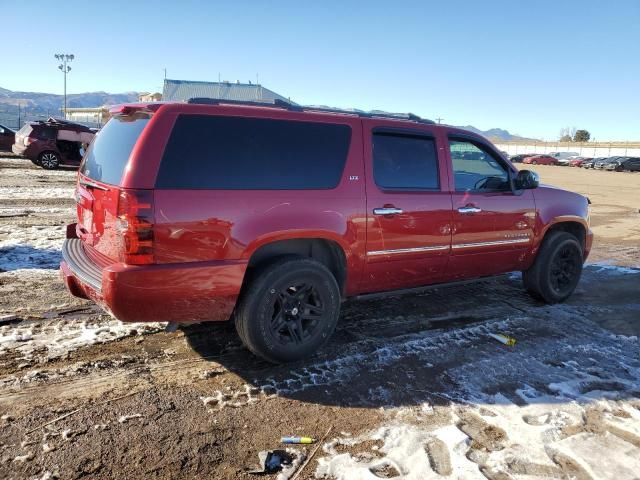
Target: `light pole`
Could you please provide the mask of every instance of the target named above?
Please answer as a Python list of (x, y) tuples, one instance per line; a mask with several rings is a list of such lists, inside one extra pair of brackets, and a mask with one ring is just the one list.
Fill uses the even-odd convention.
[(71, 71), (71, 67), (67, 64), (74, 59), (74, 54), (55, 54), (55, 58), (61, 62), (63, 62), (57, 67), (63, 72), (64, 78), (64, 117), (66, 120), (67, 111), (66, 86), (67, 74)]

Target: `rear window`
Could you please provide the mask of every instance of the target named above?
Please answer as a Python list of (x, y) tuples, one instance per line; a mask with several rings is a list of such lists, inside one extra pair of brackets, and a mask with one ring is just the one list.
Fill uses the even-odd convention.
[(181, 115), (177, 120), (165, 151), (155, 187), (169, 189), (331, 189), (337, 186), (342, 175), (350, 143), (351, 129), (346, 125), (250, 118), (197, 115)]
[(148, 115), (140, 115), (135, 116), (112, 117), (94, 138), (85, 156), (80, 169), (81, 173), (94, 180), (109, 184), (118, 185), (121, 180), (132, 150), (138, 138), (150, 119)]
[(30, 133), (31, 133), (33, 129), (31, 125), (29, 124), (25, 124), (22, 128), (21, 127), (17, 133), (17, 134), (24, 137), (28, 137)]

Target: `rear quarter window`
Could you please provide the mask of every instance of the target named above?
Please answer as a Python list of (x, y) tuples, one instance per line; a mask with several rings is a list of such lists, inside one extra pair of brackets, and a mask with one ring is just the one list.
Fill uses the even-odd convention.
[(163, 156), (156, 183), (156, 188), (171, 189), (263, 189), (267, 190), (312, 189), (333, 189), (339, 184), (347, 157), (351, 136), (351, 128), (345, 125), (253, 118), (198, 115), (180, 115), (177, 119)]
[(96, 135), (89, 148), (80, 167), (80, 172), (91, 179), (109, 184), (118, 185), (121, 180), (130, 155), (140, 135), (150, 119), (149, 115), (139, 115), (122, 117), (118, 116), (111, 118)]

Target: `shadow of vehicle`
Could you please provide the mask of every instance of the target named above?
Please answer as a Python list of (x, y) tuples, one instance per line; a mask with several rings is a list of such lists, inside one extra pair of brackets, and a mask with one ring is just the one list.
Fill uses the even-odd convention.
[(58, 269), (61, 258), (61, 251), (58, 249), (52, 249), (48, 248), (42, 249), (31, 246), (31, 245), (18, 244), (0, 247), (0, 273), (10, 271), (22, 269)]
[[(477, 284), (437, 289), (421, 295), (393, 297), (375, 301), (347, 302), (343, 307), (339, 325), (330, 342), (316, 355), (304, 361), (283, 365), (272, 365), (258, 359), (242, 347), (231, 323), (184, 326), (183, 330), (189, 344), (204, 359), (218, 363), (244, 380), (256, 396), (278, 396), (316, 404), (371, 408), (449, 402), (513, 403), (517, 405), (540, 402), (567, 402), (588, 399), (638, 396), (640, 392), (640, 346), (633, 338), (613, 334), (602, 327), (613, 314), (622, 326), (640, 318), (640, 305), (634, 302), (632, 292), (637, 288), (638, 274), (614, 274), (591, 267), (586, 270), (582, 284), (568, 303), (551, 306), (538, 303), (523, 292), (519, 275), (484, 281)], [(497, 341), (491, 334), (508, 334), (518, 340), (511, 348)], [(250, 398), (250, 394), (232, 390), (223, 393), (229, 401)]]

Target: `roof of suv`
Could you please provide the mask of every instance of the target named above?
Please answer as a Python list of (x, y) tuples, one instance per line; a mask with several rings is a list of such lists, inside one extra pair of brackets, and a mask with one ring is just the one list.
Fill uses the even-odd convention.
[(368, 118), (375, 118), (397, 120), (403, 120), (413, 122), (433, 125), (436, 123), (431, 120), (425, 119), (412, 113), (393, 113), (376, 110), (367, 112), (356, 109), (340, 109), (322, 106), (302, 106), (293, 104), (276, 99), (274, 102), (258, 102), (246, 101), (224, 100), (208, 98), (192, 98), (185, 102), (163, 102), (131, 103), (119, 105), (110, 108), (110, 114), (117, 114), (119, 113), (126, 114), (128, 110), (145, 110), (156, 111), (163, 105), (171, 104), (196, 105), (253, 107), (266, 108), (270, 108), (294, 112), (302, 112), (341, 115), (347, 115)]
[(32, 127), (37, 126), (49, 127), (59, 129), (79, 130), (84, 131), (92, 131), (91, 128), (84, 125), (66, 120), (50, 117), (46, 120), (40, 120), (29, 122)]

